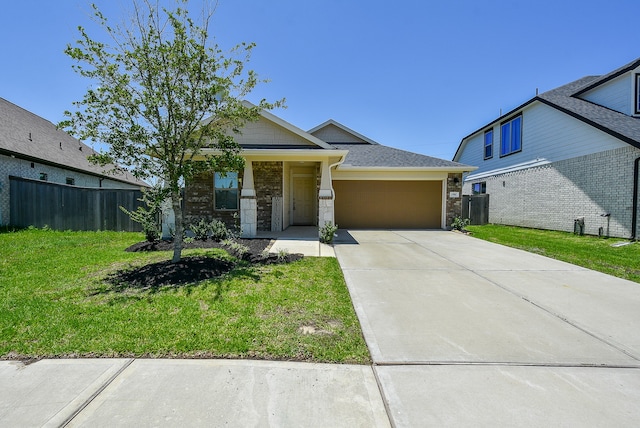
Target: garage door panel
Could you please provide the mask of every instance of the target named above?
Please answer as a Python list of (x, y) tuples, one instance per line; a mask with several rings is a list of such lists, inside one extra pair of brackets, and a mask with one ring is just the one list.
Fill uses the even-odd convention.
[(442, 183), (438, 181), (356, 181), (338, 180), (333, 182), (333, 186), (336, 193), (335, 206), (336, 223), (341, 227), (348, 228), (441, 228), (442, 194)]

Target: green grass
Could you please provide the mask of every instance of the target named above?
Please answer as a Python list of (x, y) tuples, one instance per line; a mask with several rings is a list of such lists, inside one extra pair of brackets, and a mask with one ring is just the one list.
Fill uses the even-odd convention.
[[(261, 266), (241, 265), (223, 277), (194, 284), (147, 289), (114, 287), (102, 280), (118, 269), (169, 259), (170, 253), (127, 253), (122, 250), (141, 239), (141, 234), (113, 232), (63, 232), (36, 230), (24, 230), (16, 232), (0, 233), (0, 357), (5, 358), (71, 357), (123, 357), (248, 358), (367, 364), (370, 359), (339, 265), (334, 258), (308, 258), (288, 264)], [(229, 257), (221, 250), (199, 250), (196, 254), (205, 254), (210, 257)], [(301, 327), (316, 332), (303, 335)]]
[(579, 236), (571, 233), (497, 225), (466, 226), (466, 228), (477, 238), (521, 249), (553, 258), (636, 282), (640, 282), (640, 245), (636, 243), (619, 247), (611, 247), (618, 242), (629, 242), (622, 239), (611, 238), (605, 239), (592, 236)]

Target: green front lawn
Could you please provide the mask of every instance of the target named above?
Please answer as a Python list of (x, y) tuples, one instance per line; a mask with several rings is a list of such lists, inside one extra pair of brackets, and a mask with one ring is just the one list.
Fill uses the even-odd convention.
[[(36, 230), (0, 233), (0, 357), (5, 358), (62, 357), (123, 357), (248, 358), (368, 364), (370, 359), (339, 265), (334, 258), (307, 258), (293, 263), (263, 266), (242, 264), (222, 277), (193, 284), (146, 289), (107, 284), (103, 279), (118, 269), (170, 259), (170, 253), (127, 253), (122, 250), (142, 239), (140, 233), (100, 232), (63, 232)], [(196, 254), (228, 259), (227, 253), (219, 249), (185, 251), (184, 255)]]
[(497, 225), (484, 225), (482, 226), (466, 226), (467, 230), (471, 231), (474, 237), (532, 252), (633, 281), (640, 282), (640, 247), (639, 243), (616, 247), (611, 244), (629, 242), (622, 239), (611, 238), (606, 239), (590, 236), (579, 236), (571, 233)]

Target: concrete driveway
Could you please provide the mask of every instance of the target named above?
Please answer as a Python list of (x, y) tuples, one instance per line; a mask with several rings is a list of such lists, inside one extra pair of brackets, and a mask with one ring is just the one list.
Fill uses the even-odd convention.
[(375, 363), (374, 369), (395, 426), (639, 426), (640, 417), (640, 285), (565, 263), (450, 232), (435, 231), (340, 231), (335, 250), (343, 271)]

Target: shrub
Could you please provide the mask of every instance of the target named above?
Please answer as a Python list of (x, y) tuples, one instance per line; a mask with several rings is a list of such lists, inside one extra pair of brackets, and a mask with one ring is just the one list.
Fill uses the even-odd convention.
[(198, 240), (204, 241), (209, 237), (210, 229), (210, 224), (203, 219), (201, 219), (195, 224), (190, 224), (188, 228), (194, 234), (194, 238)]
[(156, 241), (160, 238), (161, 232), (160, 220), (161, 204), (166, 199), (167, 191), (157, 186), (150, 189), (143, 189), (142, 198), (137, 199), (146, 206), (140, 206), (134, 211), (130, 211), (120, 205), (120, 209), (128, 215), (132, 220), (141, 224), (146, 240), (150, 242)]
[(219, 242), (231, 236), (230, 232), (227, 228), (224, 222), (214, 219), (209, 225), (209, 230), (211, 234), (212, 239)]
[(466, 218), (467, 219), (463, 219), (460, 217), (455, 217), (452, 222), (451, 227), (454, 230), (465, 231), (466, 225), (467, 227), (470, 223), (470, 219)]
[(335, 233), (338, 229), (338, 225), (335, 225), (327, 221), (320, 229), (320, 240), (322, 243), (331, 244), (335, 236)]

